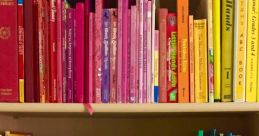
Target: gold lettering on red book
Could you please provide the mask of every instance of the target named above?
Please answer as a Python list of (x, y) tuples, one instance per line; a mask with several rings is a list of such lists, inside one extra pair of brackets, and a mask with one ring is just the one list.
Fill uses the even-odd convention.
[(10, 27), (0, 27), (0, 39), (6, 40), (10, 38), (9, 37), (11, 36), (11, 31)]

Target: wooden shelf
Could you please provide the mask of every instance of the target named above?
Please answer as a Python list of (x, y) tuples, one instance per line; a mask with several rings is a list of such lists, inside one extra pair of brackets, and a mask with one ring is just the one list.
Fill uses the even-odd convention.
[[(199, 113), (206, 112), (204, 113), (211, 112), (259, 112), (259, 103), (206, 103), (202, 104), (192, 103), (186, 104), (91, 104), (92, 110), (93, 108), (94, 113)], [(0, 103), (0, 113), (87, 113), (88, 111), (83, 104), (51, 104), (31, 103)]]

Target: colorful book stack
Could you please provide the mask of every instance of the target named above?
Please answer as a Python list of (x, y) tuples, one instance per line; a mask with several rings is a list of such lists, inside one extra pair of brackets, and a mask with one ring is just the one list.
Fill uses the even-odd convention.
[[(219, 102), (259, 102), (258, 42), (259, 14), (259, 0), (241, 0), (237, 1), (231, 0), (208, 0), (204, 3), (196, 4), (189, 0), (164, 1), (154, 0), (79, 0), (75, 1), (69, 0), (9, 0), (0, 2), (0, 64), (0, 85), (0, 102), (30, 102), (53, 103), (196, 103)], [(170, 3), (166, 8), (164, 3)]]
[(231, 132), (225, 133), (219, 132), (218, 133), (216, 129), (212, 129), (212, 130), (205, 132), (203, 131), (205, 130), (199, 130), (197, 134), (197, 136), (242, 136), (239, 134), (234, 134)]

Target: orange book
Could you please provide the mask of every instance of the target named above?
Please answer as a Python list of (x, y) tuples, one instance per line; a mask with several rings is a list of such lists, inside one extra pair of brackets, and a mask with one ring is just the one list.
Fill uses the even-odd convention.
[(188, 0), (177, 0), (177, 13), (178, 13), (177, 17), (178, 23), (177, 28), (178, 32), (178, 40), (177, 38), (178, 44), (178, 89), (178, 97), (179, 103), (185, 103), (189, 102), (189, 54), (188, 37), (189, 19), (189, 11), (188, 6), (189, 8), (189, 4)]
[(193, 103), (195, 102), (195, 91), (194, 93), (195, 85), (194, 80), (195, 76), (194, 71), (194, 38), (193, 40), (194, 36), (194, 26), (193, 15), (190, 15), (189, 18), (189, 52), (190, 68), (190, 102)]

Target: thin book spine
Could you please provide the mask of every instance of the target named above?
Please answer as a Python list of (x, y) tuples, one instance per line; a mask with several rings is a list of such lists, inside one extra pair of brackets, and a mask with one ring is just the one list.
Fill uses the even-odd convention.
[(129, 103), (130, 101), (130, 79), (131, 81), (130, 77), (131, 69), (130, 70), (131, 64), (131, 51), (132, 53), (131, 48), (131, 22), (130, 24), (131, 20), (131, 9), (128, 9), (128, 23), (127, 23), (128, 25), (127, 30), (128, 28), (127, 33), (128, 33), (127, 37), (128, 41), (127, 39), (128, 42), (127, 47), (128, 48), (127, 55), (127, 62), (128, 60), (127, 67), (127, 78), (126, 76), (127, 81), (126, 96), (126, 103)]
[(122, 96), (122, 73), (123, 75), (122, 70), (123, 61), (122, 57), (123, 59), (122, 53), (123, 55), (123, 42), (122, 38), (123, 32), (123, 0), (118, 0), (118, 37), (117, 35), (118, 39), (118, 43), (117, 50), (118, 48), (117, 55), (117, 82), (118, 80), (117, 85), (117, 103), (122, 103), (122, 99), (121, 94)]
[(138, 48), (138, 57), (139, 61), (138, 59), (139, 67), (139, 103), (144, 103), (144, 72), (143, 74), (144, 70), (144, 51), (143, 53), (144, 49), (144, 0), (139, 0), (139, 8), (138, 6), (139, 10), (139, 31), (138, 35), (139, 33), (138, 41), (139, 39)]
[(61, 0), (57, 0), (56, 2), (57, 2), (56, 8), (57, 12), (56, 10), (57, 18), (57, 102), (62, 103), (63, 100), (62, 99), (63, 96), (61, 95), (63, 94), (62, 91), (63, 87), (62, 72), (63, 72), (62, 65), (62, 54), (63, 56), (62, 51), (62, 7)]
[(148, 4), (148, 0), (144, 0), (143, 9), (143, 103), (146, 103), (147, 101), (147, 20)]
[(63, 86), (62, 91), (62, 102), (65, 103), (67, 102), (67, 45), (66, 36), (67, 38), (66, 33), (66, 13), (65, 2), (62, 0), (61, 3), (62, 16), (61, 19), (62, 17), (61, 28), (61, 33), (62, 39), (61, 43), (62, 53), (62, 83), (63, 81), (62, 86)]
[(159, 90), (160, 92), (159, 87), (159, 62), (160, 64), (159, 59), (160, 59), (159, 57), (159, 53), (160, 39), (159, 41), (160, 37), (159, 30), (156, 30), (155, 33), (155, 40), (154, 55), (154, 86), (155, 84), (154, 89), (154, 102), (157, 103), (159, 102)]
[(147, 14), (147, 103), (151, 103), (153, 101), (152, 92), (152, 2), (150, 1), (148, 1), (147, 8), (148, 9)]
[(195, 64), (194, 51), (194, 37), (193, 30), (194, 32), (193, 20), (194, 22), (193, 17), (193, 15), (190, 15), (189, 18), (189, 48), (190, 46), (189, 50), (189, 54), (190, 66), (190, 102), (193, 103), (195, 102), (195, 75), (194, 71), (195, 73), (195, 69), (194, 62)]
[(90, 45), (89, 37), (90, 39), (89, 34), (90, 29), (89, 27), (89, 23), (90, 5), (91, 4), (90, 0), (85, 0), (84, 5), (84, 53), (85, 51), (84, 58), (85, 58), (84, 61), (85, 66), (84, 73), (85, 80), (84, 81), (85, 86), (84, 93), (84, 101), (85, 103), (89, 103), (89, 99), (90, 95), (89, 97), (90, 85), (90, 72), (89, 67), (90, 65), (89, 60), (90, 62), (89, 58), (90, 60), (89, 53), (89, 43)]

